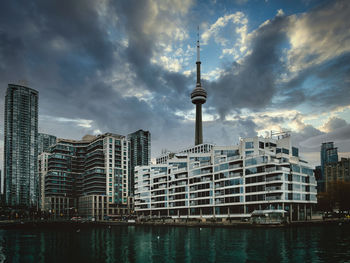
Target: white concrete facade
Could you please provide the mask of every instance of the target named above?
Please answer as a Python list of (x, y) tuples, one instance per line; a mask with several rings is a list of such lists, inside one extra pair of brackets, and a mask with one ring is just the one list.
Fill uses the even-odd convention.
[(312, 168), (303, 160), (299, 156), (298, 150), (292, 146), (289, 134), (279, 138), (262, 138), (258, 137), (241, 139), (238, 146), (214, 146), (208, 153), (185, 153), (175, 154), (164, 163), (147, 166), (135, 167), (135, 210), (138, 215), (165, 216), (189, 218), (204, 217), (228, 218), (233, 217), (246, 217), (255, 210), (264, 209), (283, 209), (289, 212), (291, 220), (305, 219), (311, 215), (312, 207), (316, 202), (316, 183)]
[(50, 154), (46, 152), (42, 152), (38, 157), (38, 162), (39, 182), (40, 195), (39, 205), (41, 210), (45, 211), (45, 177), (48, 172), (48, 158)]
[[(206, 153), (210, 152), (214, 145), (209, 143), (205, 143), (197, 145), (196, 145), (192, 147), (189, 147), (179, 151), (178, 152), (177, 154), (186, 153)], [(156, 158), (156, 164), (163, 164), (167, 163), (168, 159), (174, 157), (175, 153), (169, 151)]]
[(128, 191), (129, 155), (128, 144), (128, 140), (126, 136), (117, 135), (113, 134), (106, 134), (107, 136), (103, 138), (103, 150), (105, 158), (105, 165), (104, 169), (106, 174), (106, 194), (108, 197), (107, 203), (118, 203), (127, 204)]

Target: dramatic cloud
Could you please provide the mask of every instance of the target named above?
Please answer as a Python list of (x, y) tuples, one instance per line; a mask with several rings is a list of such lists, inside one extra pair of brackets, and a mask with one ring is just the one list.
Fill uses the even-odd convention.
[(337, 117), (332, 117), (323, 125), (322, 130), (324, 130), (326, 132), (332, 132), (339, 128), (341, 128), (347, 126), (348, 124), (345, 120)]
[(350, 3), (347, 1), (334, 1), (333, 3), (321, 6), (309, 13), (302, 14), (299, 16), (295, 15), (291, 16), (291, 24), (288, 31), (288, 35), (290, 39), (291, 48), (288, 52), (289, 66), (291, 71), (298, 71), (315, 65), (319, 65), (329, 60), (347, 53), (350, 51), (350, 21), (348, 18), (350, 11)]
[(269, 105), (276, 91), (275, 82), (279, 73), (280, 68), (284, 66), (280, 62), (279, 55), (280, 45), (286, 41), (286, 36), (283, 30), (288, 25), (288, 19), (279, 16), (261, 26), (253, 35), (251, 42), (251, 53), (245, 57), (241, 63), (232, 63), (221, 75), (219, 79), (211, 83), (208, 83), (209, 94), (212, 96), (210, 102), (212, 106), (217, 108), (221, 118), (225, 118), (231, 111), (238, 111), (244, 108), (254, 110), (262, 109)]
[[(1, 70), (0, 81), (2, 87), (6, 87), (8, 82), (15, 82), (19, 78), (27, 79), (30, 86), (38, 90), (40, 95), (40, 130), (61, 136), (79, 138), (88, 132), (100, 131), (105, 132), (110, 131), (125, 134), (141, 128), (149, 130), (157, 137), (164, 131), (163, 127), (175, 128), (182, 119), (173, 114), (173, 110), (192, 107), (186, 90), (189, 80), (186, 76), (165, 70), (161, 66), (151, 63), (151, 59), (159, 50), (161, 45), (168, 44), (173, 41), (185, 39), (187, 33), (181, 30), (181, 18), (187, 11), (192, 1), (171, 1), (167, 2), (143, 1), (143, 7), (137, 10), (132, 3), (103, 1), (99, 2), (93, 1), (89, 3), (52, 1), (35, 1), (32, 5), (15, 1), (7, 4), (1, 13), (0, 44)], [(180, 98), (189, 103), (179, 104), (176, 100)], [(110, 17), (114, 28), (106, 23), (110, 20), (106, 16)], [(20, 21), (12, 17), (21, 17)], [(67, 130), (68, 125), (74, 128)], [(5, 89), (1, 89), (3, 97)], [(176, 19), (178, 23), (172, 23)]]
[[(207, 30), (202, 33), (201, 38), (203, 40), (203, 44), (206, 45), (211, 37), (215, 37), (214, 38), (215, 41), (223, 46), (227, 45), (228, 39), (226, 39), (220, 34), (219, 33), (220, 29), (225, 28), (230, 21), (234, 24), (239, 25), (245, 27), (248, 21), (244, 14), (241, 12), (236, 12), (236, 13), (228, 15), (218, 18), (216, 22), (210, 26)], [(241, 32), (239, 31), (241, 27), (237, 27), (236, 31)]]
[(350, 126), (349, 124), (344, 127), (336, 129), (334, 131), (327, 133), (323, 133), (317, 136), (312, 137), (300, 143), (303, 147), (310, 148), (312, 148), (319, 147), (323, 142), (332, 141), (336, 143), (336, 146), (338, 146), (341, 148), (342, 152), (350, 146), (350, 141), (349, 137), (350, 131)]
[[(286, 9), (282, 6), (268, 12), (269, 16), (254, 15), (257, 9), (269, 7), (264, 2), (255, 4), (260, 6), (251, 11), (246, 8), (250, 2), (239, 1), (239, 5), (210, 1), (201, 3), (188, 0), (102, 1), (15, 0), (3, 2), (0, 11), (0, 97), (4, 98), (8, 83), (27, 80), (29, 86), (39, 91), (39, 130), (62, 137), (78, 139), (87, 133), (111, 132), (125, 134), (141, 129), (150, 130), (152, 134), (152, 156), (156, 156), (164, 148), (175, 150), (193, 144), (194, 124), (194, 106), (188, 98), (195, 82), (195, 56), (196, 26), (200, 24), (203, 58), (203, 86), (208, 90), (208, 101), (203, 107), (204, 131), (205, 141), (224, 145), (238, 142), (239, 137), (263, 135), (265, 130), (292, 130), (295, 143), (310, 154), (318, 150), (320, 140), (329, 139), (346, 142), (346, 128), (349, 124), (350, 74), (350, 25), (348, 21), (349, 5), (348, 1), (331, 1), (297, 14)], [(3, 128), (3, 111), (0, 110), (0, 123)], [(0, 108), (4, 108), (3, 98), (0, 102)]]

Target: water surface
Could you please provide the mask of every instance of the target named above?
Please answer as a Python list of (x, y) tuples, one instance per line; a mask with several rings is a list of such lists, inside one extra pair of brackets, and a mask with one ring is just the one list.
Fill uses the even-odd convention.
[(350, 224), (346, 225), (331, 225), (306, 227), (253, 229), (229, 228), (170, 227), (124, 226), (82, 228), (78, 230), (72, 227), (58, 228), (41, 228), (0, 230), (0, 262), (168, 262), (305, 262), (350, 262)]

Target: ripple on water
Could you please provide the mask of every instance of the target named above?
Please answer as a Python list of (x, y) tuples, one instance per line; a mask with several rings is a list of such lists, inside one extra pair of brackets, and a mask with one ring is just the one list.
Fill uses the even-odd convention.
[(338, 226), (301, 227), (273, 229), (204, 228), (166, 227), (152, 227), (136, 226), (132, 228), (126, 227), (115, 227), (108, 229), (97, 227), (89, 229), (83, 228), (78, 235), (75, 230), (65, 229), (43, 229), (34, 231), (4, 230), (0, 231), (0, 263), (5, 261), (30, 262), (62, 262), (66, 261), (89, 262), (101, 261), (107, 262), (233, 262), (343, 262), (350, 261), (350, 225), (342, 225), (341, 232)]

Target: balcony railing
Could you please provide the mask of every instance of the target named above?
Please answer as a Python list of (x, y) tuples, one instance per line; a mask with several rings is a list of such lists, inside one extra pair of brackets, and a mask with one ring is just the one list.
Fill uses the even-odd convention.
[(282, 190), (282, 188), (277, 186), (275, 187), (266, 187), (266, 191), (271, 191)]
[(279, 181), (283, 178), (279, 177), (269, 177), (271, 178), (266, 178), (266, 182), (275, 181)]
[(266, 196), (265, 200), (267, 201), (276, 200), (281, 200), (281, 196)]

